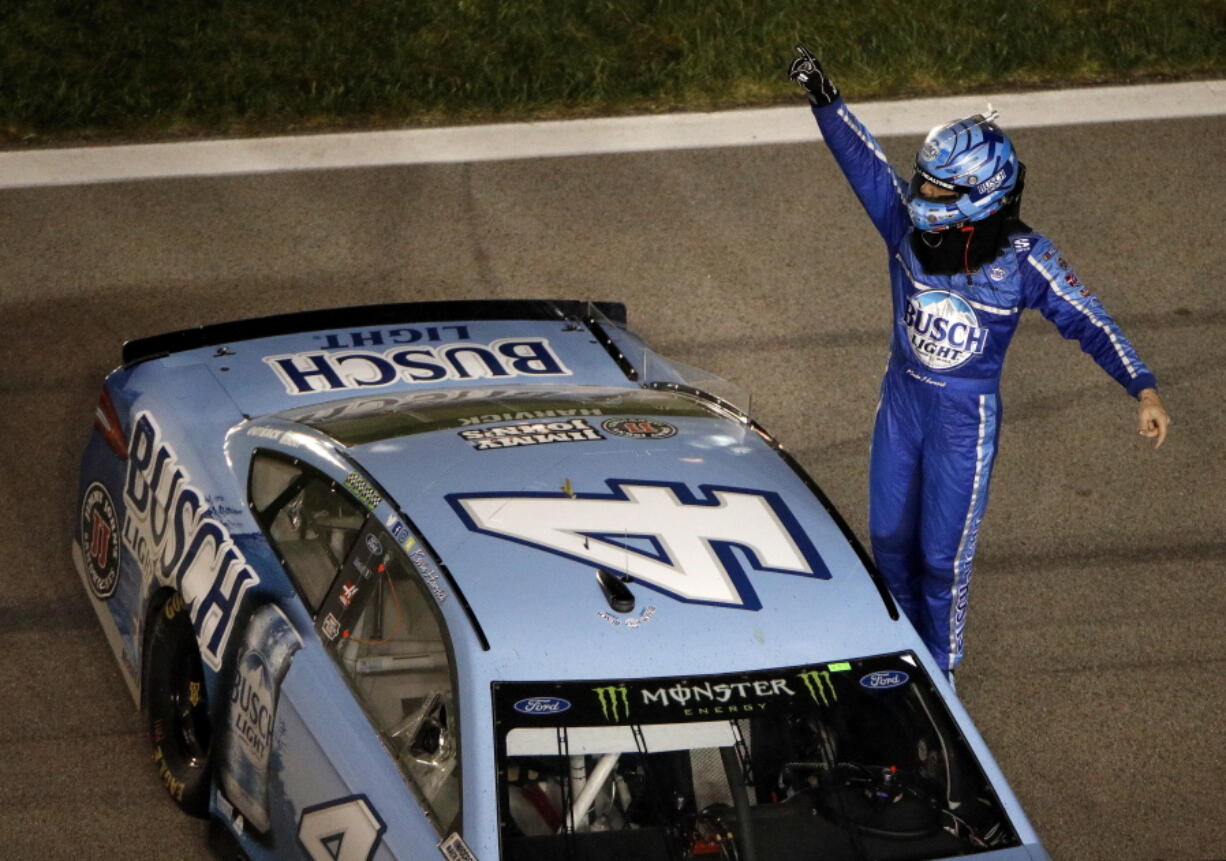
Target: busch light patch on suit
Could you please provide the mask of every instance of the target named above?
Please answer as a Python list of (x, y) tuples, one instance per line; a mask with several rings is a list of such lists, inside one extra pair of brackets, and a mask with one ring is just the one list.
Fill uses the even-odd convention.
[(101, 599), (109, 598), (115, 591), (118, 579), (120, 551), (120, 532), (115, 508), (109, 493), (103, 484), (94, 481), (88, 488), (83, 498), (81, 510), (81, 539), (85, 568), (90, 588), (94, 595)]
[(499, 338), (487, 344), (464, 342), (432, 346), (392, 347), (381, 352), (357, 349), (335, 352), (320, 350), (263, 357), (263, 361), (274, 371), (290, 395), (387, 386), (395, 384), (484, 379), (500, 379), (523, 376), (570, 376), (571, 372), (562, 362), (545, 337)]
[(859, 681), (860, 686), (867, 689), (890, 689), (899, 687), (908, 683), (910, 675), (901, 671), (877, 671), (861, 677)]
[(518, 701), (512, 706), (515, 710), (523, 714), (556, 714), (571, 709), (571, 703), (567, 700), (555, 697), (541, 696), (526, 698)]
[(293, 655), (301, 646), (300, 639), (282, 612), (274, 605), (266, 605), (253, 615), (245, 633), (243, 649), (238, 660), (237, 672), (232, 682), (227, 711), (227, 732), (223, 740), (221, 783), (225, 795), (243, 814), (250, 825), (263, 832), (269, 825), (267, 805), (269, 755), (272, 745), (278, 690)]
[(187, 602), (203, 661), (211, 668), (218, 671), (244, 593), (260, 580), (236, 545), (226, 527), (213, 514), (203, 493), (196, 488), (174, 449), (161, 439), (160, 429), (150, 413), (143, 412), (133, 422), (125, 484), (126, 515), (123, 527), (123, 542), (135, 558), (145, 577), (158, 583), (175, 587)]
[(948, 291), (930, 290), (914, 294), (904, 307), (903, 324), (907, 327), (909, 341), (916, 357), (926, 366), (942, 371), (957, 367), (984, 351), (990, 332), (979, 325), (978, 316), (968, 302), (958, 294)]
[(571, 418), (552, 421), (504, 425), (483, 429), (468, 429), (459, 431), (459, 436), (470, 444), (474, 450), (480, 451), (546, 444), (601, 440), (605, 438), (582, 418)]

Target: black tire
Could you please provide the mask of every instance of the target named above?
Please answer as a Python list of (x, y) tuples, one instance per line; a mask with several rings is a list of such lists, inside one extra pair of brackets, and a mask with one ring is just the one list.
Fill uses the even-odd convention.
[(190, 619), (182, 597), (176, 593), (155, 609), (150, 620), (145, 662), (145, 685), (150, 737), (155, 767), (171, 798), (186, 812), (194, 816), (207, 817), (210, 783), (210, 750), (212, 735), (203, 667)]

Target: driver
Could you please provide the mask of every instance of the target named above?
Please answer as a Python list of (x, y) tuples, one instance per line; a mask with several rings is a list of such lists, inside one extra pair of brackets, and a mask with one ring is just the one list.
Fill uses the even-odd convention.
[(875, 559), (894, 596), (941, 667), (951, 675), (961, 660), (973, 557), (1000, 431), (999, 379), (1005, 355), (1023, 309), (1035, 308), (1085, 351), (1138, 402), (1138, 432), (1161, 446), (1171, 423), (1152, 374), (1110, 316), (1050, 240), (1028, 227), (1018, 216), (1026, 171), (992, 112), (952, 121), (931, 131), (918, 151), (909, 185), (892, 169), (875, 139), (852, 114), (814, 56), (801, 45), (787, 75), (805, 89), (823, 137), (887, 247), (894, 319), (891, 355), (881, 388), (870, 453), (869, 533)]

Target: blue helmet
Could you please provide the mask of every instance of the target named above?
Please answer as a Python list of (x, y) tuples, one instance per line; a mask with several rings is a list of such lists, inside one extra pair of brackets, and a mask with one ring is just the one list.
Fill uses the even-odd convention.
[[(1010, 140), (994, 122), (998, 114), (989, 107), (988, 115), (979, 114), (950, 122), (931, 131), (916, 156), (915, 170), (908, 197), (909, 214), (916, 229), (928, 231), (942, 230), (961, 223), (979, 221), (997, 212), (1017, 185), (1020, 172), (1020, 165)], [(926, 182), (952, 193), (957, 197), (936, 200), (920, 196), (919, 189)]]

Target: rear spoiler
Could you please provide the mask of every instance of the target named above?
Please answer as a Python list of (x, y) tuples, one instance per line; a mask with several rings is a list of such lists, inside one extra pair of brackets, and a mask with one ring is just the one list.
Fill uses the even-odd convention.
[(126, 367), (148, 360), (192, 349), (266, 337), (340, 328), (355, 328), (381, 325), (504, 320), (557, 320), (572, 319), (586, 323), (597, 312), (614, 323), (624, 325), (627, 319), (625, 304), (616, 302), (589, 302), (573, 300), (501, 299), (497, 300), (458, 300), (399, 303), (314, 310), (212, 324), (126, 341), (123, 346), (122, 363)]

